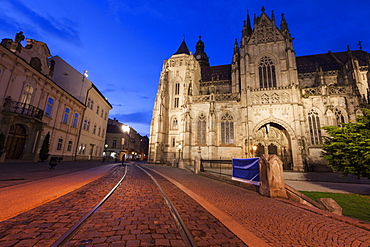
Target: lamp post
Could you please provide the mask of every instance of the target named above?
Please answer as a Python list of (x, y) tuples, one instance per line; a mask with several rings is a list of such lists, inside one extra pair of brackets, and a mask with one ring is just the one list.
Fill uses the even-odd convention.
[(181, 158), (182, 145), (180, 142), (178, 145), (179, 154), (179, 158), (178, 167), (182, 169), (184, 168), (183, 165), (182, 156)]
[(104, 163), (106, 159), (106, 154), (108, 146), (107, 142), (106, 144), (105, 142), (104, 148), (103, 161)]

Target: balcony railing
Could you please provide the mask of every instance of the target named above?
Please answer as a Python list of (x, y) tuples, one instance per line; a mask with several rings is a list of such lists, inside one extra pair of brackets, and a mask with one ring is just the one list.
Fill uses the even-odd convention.
[(6, 98), (3, 107), (4, 107), (3, 111), (5, 112), (16, 113), (23, 115), (29, 116), (37, 119), (42, 120), (44, 113), (44, 111), (38, 108), (31, 105), (15, 101), (11, 100), (11, 98)]

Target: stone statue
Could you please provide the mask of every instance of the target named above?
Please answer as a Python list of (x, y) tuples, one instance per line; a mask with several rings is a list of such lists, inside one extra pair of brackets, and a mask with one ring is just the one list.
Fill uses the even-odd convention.
[(24, 36), (22, 31), (20, 31), (20, 32), (16, 34), (14, 42), (19, 43), (25, 39), (25, 36)]

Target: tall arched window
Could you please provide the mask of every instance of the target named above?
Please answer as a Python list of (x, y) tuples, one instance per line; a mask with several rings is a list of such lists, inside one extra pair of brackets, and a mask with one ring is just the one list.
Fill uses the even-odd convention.
[(344, 115), (341, 110), (340, 110), (336, 108), (335, 111), (336, 120), (336, 124), (339, 126), (342, 124), (340, 123), (345, 123), (345, 119)]
[(206, 144), (206, 117), (202, 112), (201, 114), (198, 118), (197, 127), (197, 143), (200, 144)]
[(320, 127), (320, 122), (319, 115), (315, 110), (311, 110), (308, 114), (308, 119), (310, 134), (311, 141), (311, 145), (317, 145), (322, 143), (322, 139)]
[(260, 60), (259, 67), (259, 76), (260, 88), (267, 88), (276, 87), (276, 77), (275, 66), (271, 58), (267, 56), (265, 56)]
[(175, 116), (172, 120), (172, 129), (178, 129), (178, 121), (176, 117)]
[(26, 85), (23, 91), (21, 102), (22, 103), (26, 104), (30, 104), (32, 96), (34, 90), (32, 86), (28, 85)]
[(223, 115), (221, 119), (221, 143), (228, 144), (233, 144), (234, 142), (234, 130), (233, 117), (228, 113), (227, 113)]

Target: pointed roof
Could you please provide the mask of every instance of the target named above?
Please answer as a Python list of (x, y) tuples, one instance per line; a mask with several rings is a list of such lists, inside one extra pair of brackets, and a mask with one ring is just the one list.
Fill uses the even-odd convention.
[[(342, 66), (348, 62), (350, 58), (348, 51), (342, 52), (333, 52), (335, 53), (329, 51), (328, 53), (303, 56), (296, 57), (298, 73), (308, 73), (315, 72), (319, 66), (324, 71), (340, 70)], [(352, 52), (353, 57), (358, 61), (360, 66), (367, 66), (367, 52), (359, 50), (353, 51)]]
[(174, 55), (179, 54), (185, 54), (190, 55), (189, 49), (188, 48), (184, 39), (183, 40), (181, 44), (176, 53), (172, 54)]

